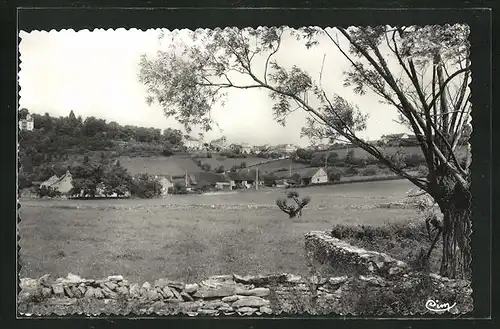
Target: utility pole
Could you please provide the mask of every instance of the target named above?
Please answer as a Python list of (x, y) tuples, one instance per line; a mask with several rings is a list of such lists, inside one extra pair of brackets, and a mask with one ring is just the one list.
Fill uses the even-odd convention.
[(292, 177), (292, 167), (290, 163), (289, 168), (289, 177)]
[(188, 185), (188, 181), (187, 170), (185, 170), (185, 186), (187, 189)]
[(256, 169), (256, 180), (255, 187), (256, 185), (256, 190), (258, 190), (259, 182), (259, 170), (257, 166)]

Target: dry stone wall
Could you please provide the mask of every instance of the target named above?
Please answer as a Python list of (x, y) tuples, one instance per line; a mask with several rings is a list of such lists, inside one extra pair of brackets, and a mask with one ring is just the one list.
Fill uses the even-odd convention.
[(305, 249), (314, 255), (312, 256), (321, 263), (327, 263), (334, 268), (337, 267), (354, 268), (357, 273), (368, 275), (376, 275), (384, 277), (388, 277), (405, 273), (409, 269), (407, 264), (384, 253), (366, 250), (349, 244), (339, 239), (332, 237), (328, 232), (318, 231), (312, 231), (305, 235)]
[(229, 275), (212, 276), (200, 282), (188, 284), (163, 278), (150, 283), (145, 281), (142, 285), (130, 283), (120, 275), (109, 276), (105, 279), (96, 280), (92, 279), (85, 279), (71, 273), (65, 278), (52, 279), (48, 274), (37, 279), (27, 278), (20, 279), (19, 303), (29, 303), (46, 302), (53, 305), (67, 306), (74, 304), (80, 299), (89, 300), (103, 300), (140, 301), (145, 302), (156, 311), (163, 309), (174, 309), (179, 312), (189, 315), (261, 315), (292, 311), (293, 306), (286, 302), (310, 291), (310, 283), (314, 282), (319, 289), (318, 294), (325, 298), (334, 299), (340, 297), (334, 293), (340, 286), (348, 281), (348, 277), (326, 278), (304, 278), (291, 274), (249, 276)]
[[(23, 278), (19, 281), (21, 290), (18, 296), (18, 303), (21, 314), (47, 315), (55, 312), (59, 315), (81, 313), (97, 315), (102, 313), (111, 314), (144, 314), (202, 316), (272, 316), (284, 313), (289, 314), (303, 313), (318, 314), (346, 314), (353, 305), (349, 304), (353, 296), (359, 298), (359, 286), (365, 292), (369, 289), (375, 289), (379, 291), (392, 290), (397, 286), (412, 289), (418, 285), (418, 276), (411, 273), (390, 279), (374, 275), (327, 277), (319, 277), (315, 276), (307, 278), (291, 274), (260, 276), (218, 275), (199, 282), (189, 284), (162, 278), (151, 283), (145, 282), (141, 285), (129, 282), (120, 275), (110, 276), (101, 280), (85, 279), (70, 273), (67, 277), (54, 280), (47, 274), (37, 279)], [(430, 281), (436, 290), (448, 289), (457, 293), (466, 293), (464, 298), (470, 299), (470, 283), (465, 281), (454, 281), (431, 274)], [(103, 305), (113, 306), (106, 311)], [(422, 300), (422, 312), (426, 310)]]

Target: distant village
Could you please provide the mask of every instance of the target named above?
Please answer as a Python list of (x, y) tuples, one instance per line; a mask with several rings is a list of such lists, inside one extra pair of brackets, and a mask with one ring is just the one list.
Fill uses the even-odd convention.
[[(248, 156), (261, 157), (262, 161), (250, 164), (244, 168), (227, 168), (218, 172), (213, 172), (200, 169), (195, 171), (191, 170), (168, 172), (148, 172), (142, 173), (152, 175), (159, 183), (159, 189), (158, 194), (164, 197), (170, 194), (178, 194), (181, 189), (182, 194), (203, 191), (230, 191), (238, 189), (258, 189), (265, 186), (279, 187), (302, 186), (321, 184), (327, 184), (331, 179), (325, 167), (296, 168), (285, 171), (275, 172), (271, 175), (267, 172), (259, 172), (258, 165), (274, 161), (293, 158), (300, 147), (292, 144), (266, 145), (251, 145), (247, 143), (230, 143), (225, 136), (207, 142), (200, 138), (195, 138), (185, 135), (183, 140), (184, 152), (192, 160), (205, 157), (210, 153), (236, 158), (244, 158)], [(55, 190), (62, 195), (68, 195), (73, 188), (71, 171), (67, 170), (65, 174), (60, 176), (54, 175), (42, 182), (33, 182), (43, 188)], [(373, 144), (391, 146), (416, 144), (416, 138), (408, 134), (393, 134), (384, 136)], [(348, 144), (337, 143), (332, 145), (311, 145), (301, 149), (313, 152), (329, 151), (348, 148), (353, 146)], [(116, 193), (107, 193), (104, 183), (98, 183), (94, 197), (130, 197), (130, 191), (126, 191), (120, 195)], [(30, 131), (34, 129), (33, 119), (31, 115), (27, 115), (25, 119), (19, 121), (19, 130)], [(75, 197), (85, 197), (83, 191)], [(177, 158), (181, 156), (176, 153)]]

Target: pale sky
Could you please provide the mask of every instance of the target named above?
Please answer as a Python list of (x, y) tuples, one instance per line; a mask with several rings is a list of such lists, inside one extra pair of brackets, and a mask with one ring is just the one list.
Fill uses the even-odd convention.
[[(19, 77), (20, 91), (20, 108), (26, 108), (32, 113), (42, 114), (46, 112), (53, 116), (67, 116), (71, 110), (82, 117), (93, 116), (120, 123), (164, 129), (168, 127), (183, 129), (173, 118), (166, 118), (158, 105), (147, 106), (145, 88), (138, 80), (140, 54), (154, 54), (157, 50), (166, 48), (158, 41), (159, 30), (102, 30), (86, 31), (75, 32), (71, 30), (44, 32), (35, 31), (28, 33), (21, 31), (20, 52), (21, 56)], [(204, 136), (208, 141), (225, 135), (230, 142), (247, 142), (253, 144), (269, 144), (290, 143), (305, 146), (310, 142), (305, 138), (300, 139), (300, 129), (304, 123), (305, 113), (296, 112), (289, 116), (286, 127), (282, 127), (272, 119), (272, 102), (265, 90), (231, 90), (224, 107), (214, 106), (211, 118), (217, 121), (222, 131), (216, 128)], [(291, 37), (285, 37), (275, 58), (280, 64), (289, 67), (296, 65), (309, 72), (314, 79), (318, 79), (324, 55), (326, 54), (322, 80), (324, 88), (331, 93), (335, 92), (358, 106), (362, 112), (369, 114), (367, 129), (357, 135), (372, 140), (388, 133), (407, 132), (405, 128), (393, 121), (396, 117), (395, 109), (379, 103), (377, 97), (369, 94), (361, 96), (355, 95), (350, 87), (343, 87), (343, 71), (349, 68), (348, 63), (330, 41), (309, 50)], [(258, 74), (263, 74), (263, 60), (257, 57), (254, 70)], [(196, 131), (191, 135), (196, 136)]]

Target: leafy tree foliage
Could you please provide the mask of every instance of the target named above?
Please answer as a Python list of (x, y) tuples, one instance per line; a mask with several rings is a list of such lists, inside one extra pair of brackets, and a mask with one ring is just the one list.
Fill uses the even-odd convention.
[(147, 174), (139, 174), (134, 177), (132, 183), (131, 190), (131, 194), (138, 197), (143, 198), (153, 198), (161, 195), (162, 186), (158, 179), (151, 175)]

